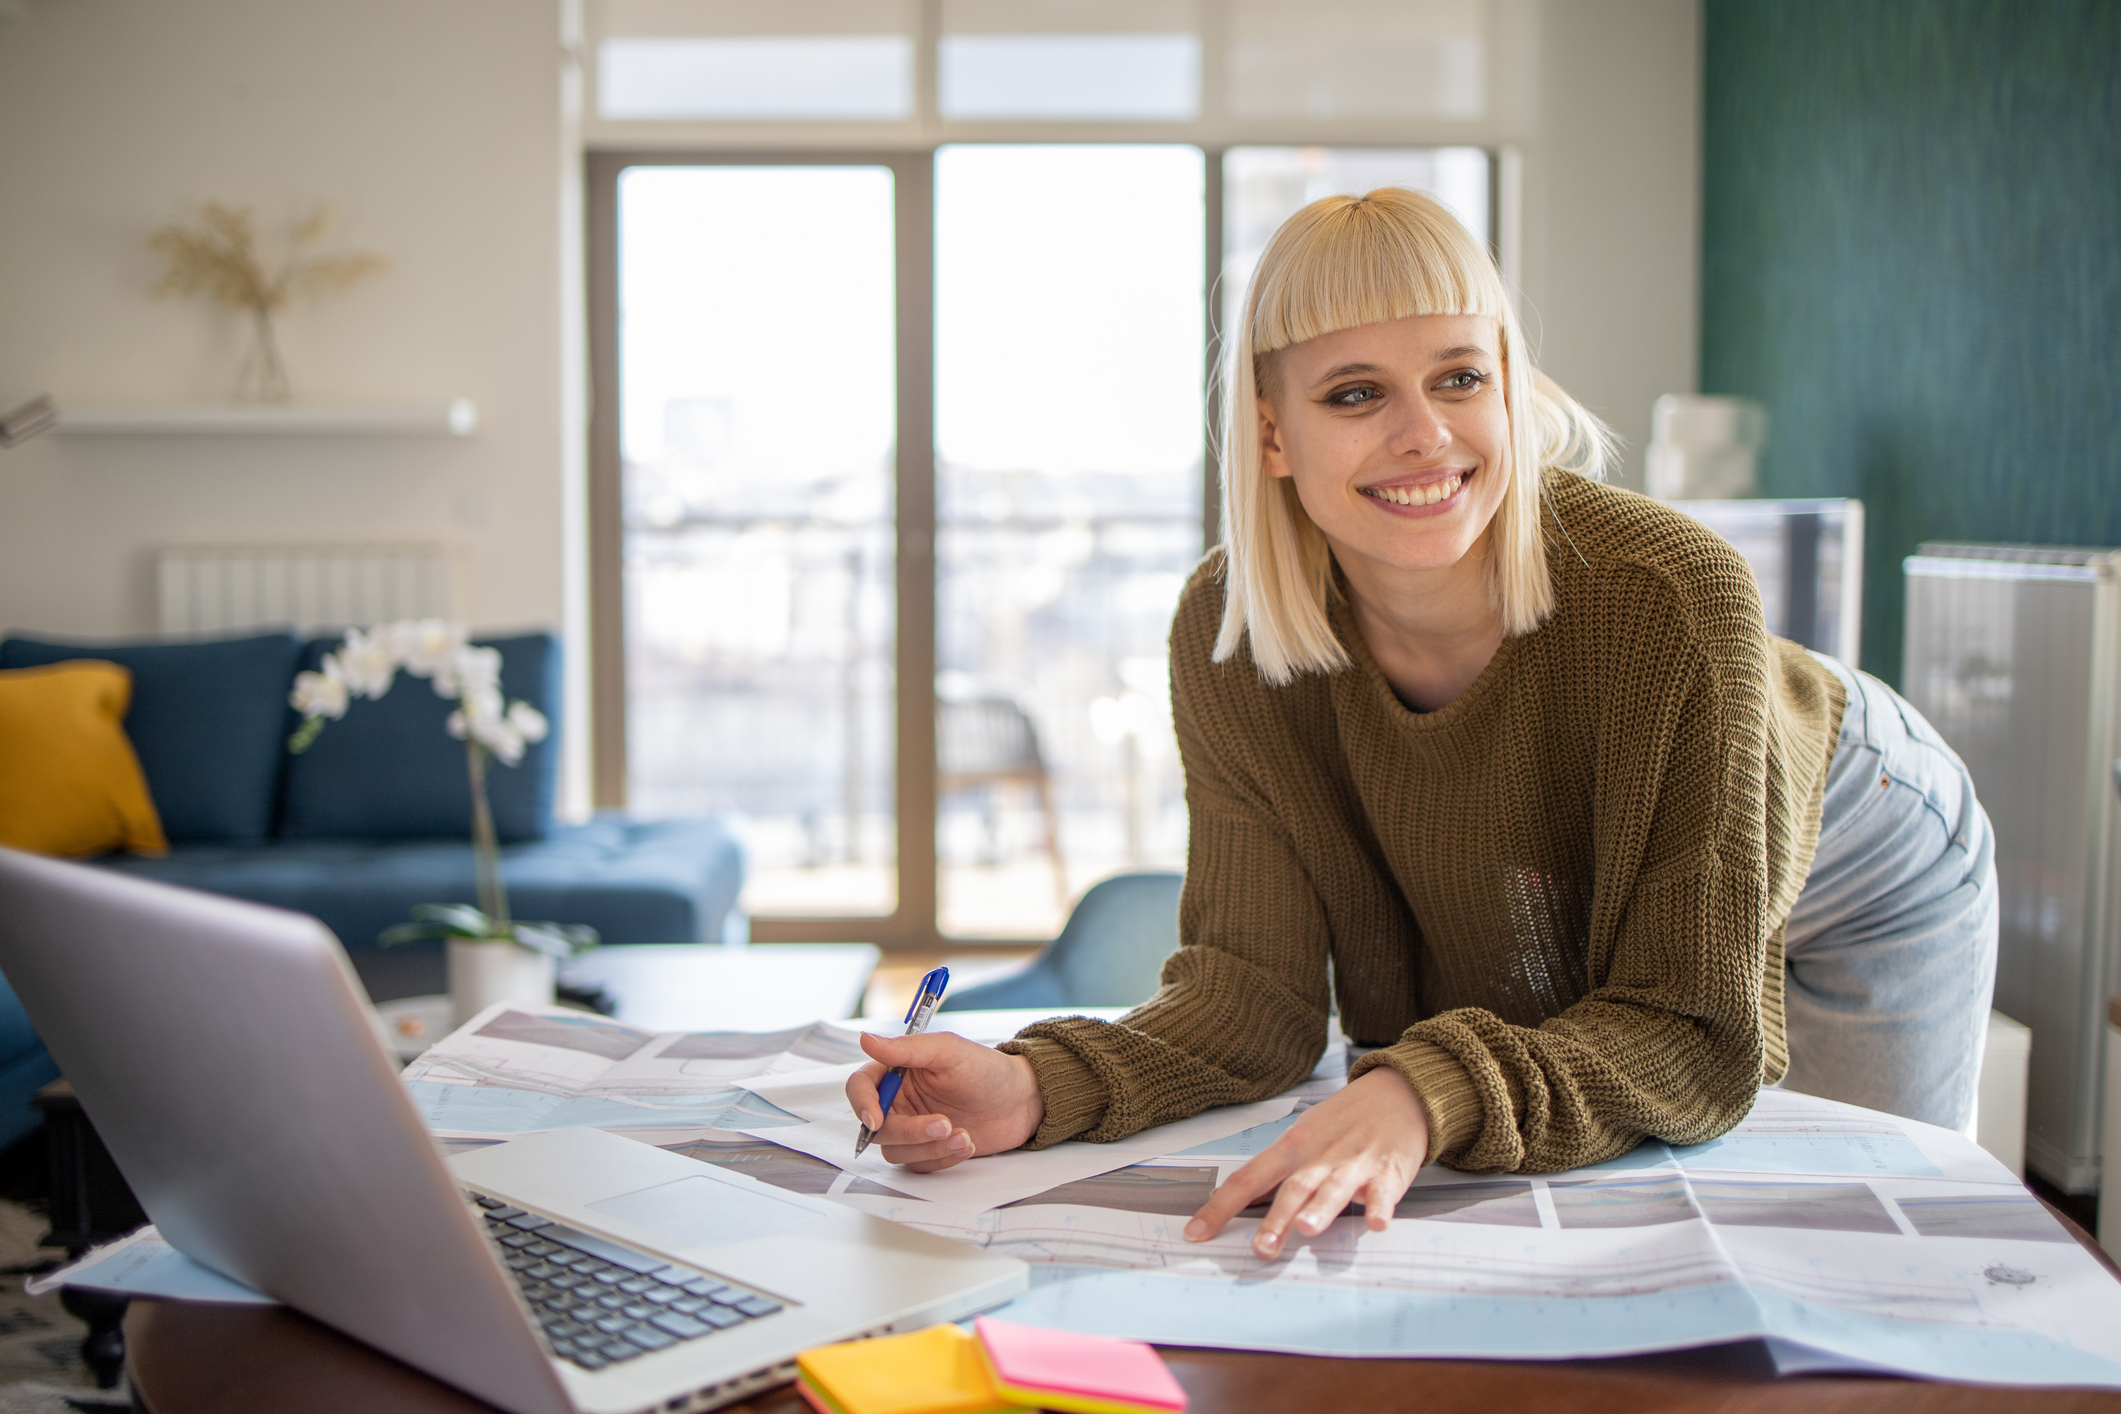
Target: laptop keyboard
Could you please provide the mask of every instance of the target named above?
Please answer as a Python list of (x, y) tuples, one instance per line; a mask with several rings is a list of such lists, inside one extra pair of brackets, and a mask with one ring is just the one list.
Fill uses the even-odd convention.
[(592, 1372), (773, 1314), (783, 1309), (780, 1302), (706, 1274), (568, 1227), (486, 1196), (468, 1195), (477, 1204), (509, 1270), (555, 1354)]

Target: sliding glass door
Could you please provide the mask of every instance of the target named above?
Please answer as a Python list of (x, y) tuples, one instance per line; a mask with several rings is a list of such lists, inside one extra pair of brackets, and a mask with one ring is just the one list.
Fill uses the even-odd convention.
[(617, 278), (629, 808), (650, 816), (732, 813), (743, 823), (750, 869), (745, 902), (752, 913), (890, 914), (896, 903), (893, 735), (894, 355), (894, 174), (885, 166), (637, 166), (617, 176)]
[(1069, 901), (1092, 881), (1123, 869), (1182, 867), (1186, 824), (1165, 688), (1165, 638), (1181, 584), (1200, 555), (1204, 298), (1204, 154), (1192, 145), (947, 145), (936, 153), (936, 348), (940, 810), (937, 824), (942, 932), (959, 937), (1053, 937)]

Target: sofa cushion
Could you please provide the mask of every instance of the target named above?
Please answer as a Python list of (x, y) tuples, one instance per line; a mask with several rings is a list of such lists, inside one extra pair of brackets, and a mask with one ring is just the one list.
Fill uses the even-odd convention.
[[(288, 761), (280, 834), (286, 839), (469, 839), (471, 804), (464, 744), (446, 734), (445, 723), (457, 704), (435, 695), (429, 682), (402, 673), (381, 699), (353, 701), (343, 718), (328, 722), (308, 750)], [(502, 689), (508, 701), (525, 700), (546, 716), (553, 729), (542, 742), (529, 746), (517, 766), (489, 763), (487, 789), (498, 836), (504, 842), (536, 841), (547, 837), (556, 787), (560, 656), (556, 637), (540, 633), (478, 642), (502, 654)], [(303, 647), (301, 670), (314, 672), (342, 638), (316, 638)]]
[(301, 645), (292, 633), (281, 633), (227, 640), (111, 643), (12, 637), (0, 642), (0, 669), (25, 668), (87, 657), (115, 662), (133, 674), (132, 697), (124, 725), (136, 751), (164, 831), (172, 841), (259, 842), (270, 835), (275, 788), (290, 722), (286, 703)]
[[(320, 918), (343, 941), (374, 1001), (447, 991), (443, 946), (438, 942), (379, 949), (375, 938), (384, 929), (405, 920), (416, 903), (476, 902), (471, 847), (457, 841), (289, 841), (249, 850), (209, 846), (177, 847), (167, 859), (114, 858), (99, 862), (128, 873), (306, 912)], [(556, 825), (547, 841), (504, 848), (503, 865), (513, 915), (519, 918), (591, 925), (610, 944), (717, 942), (743, 884), (742, 850), (724, 824), (715, 819), (649, 822), (603, 816), (585, 825)]]
[(83, 660), (36, 668), (0, 669), (0, 844), (39, 853), (85, 857), (120, 849), (159, 854), (167, 848), (136, 754), (121, 725), (131, 689), (127, 670), (106, 661)]

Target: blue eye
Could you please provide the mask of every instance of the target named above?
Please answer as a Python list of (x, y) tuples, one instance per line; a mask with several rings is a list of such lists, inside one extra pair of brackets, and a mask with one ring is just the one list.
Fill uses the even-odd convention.
[(1381, 396), (1381, 391), (1373, 387), (1363, 386), (1340, 391), (1330, 395), (1328, 401), (1337, 405), (1350, 406), (1374, 400)]

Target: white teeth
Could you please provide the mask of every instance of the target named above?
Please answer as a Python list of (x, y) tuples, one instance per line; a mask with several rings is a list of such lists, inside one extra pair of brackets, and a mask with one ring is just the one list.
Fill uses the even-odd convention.
[(1437, 503), (1454, 495), (1462, 483), (1462, 474), (1455, 474), (1442, 481), (1411, 488), (1374, 488), (1366, 493), (1391, 503), (1406, 506), (1422, 506)]

